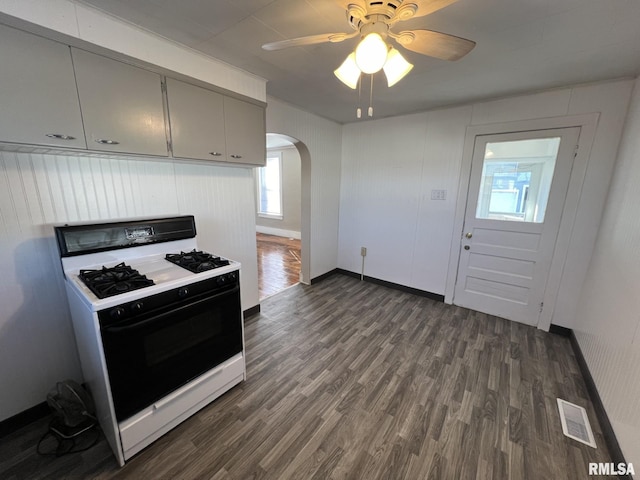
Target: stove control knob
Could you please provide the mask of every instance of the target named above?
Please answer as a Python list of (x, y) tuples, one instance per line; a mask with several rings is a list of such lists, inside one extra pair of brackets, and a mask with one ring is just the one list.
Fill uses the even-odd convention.
[(229, 278), (233, 281), (235, 281), (237, 278), (237, 272), (232, 272), (230, 273), (229, 274)]
[(223, 275), (218, 276), (217, 280), (217, 284), (219, 285), (223, 285), (225, 284), (227, 280), (227, 276), (223, 274)]
[(122, 307), (115, 307), (117, 308), (113, 308), (110, 312), (110, 316), (114, 319), (120, 319), (124, 317), (126, 313), (125, 309)]
[(183, 287), (178, 290), (178, 295), (180, 298), (184, 298), (188, 296), (189, 295), (189, 291), (188, 288), (184, 287)]
[(133, 303), (130, 308), (133, 313), (139, 313), (143, 311), (144, 305), (142, 301), (138, 301), (138, 302)]

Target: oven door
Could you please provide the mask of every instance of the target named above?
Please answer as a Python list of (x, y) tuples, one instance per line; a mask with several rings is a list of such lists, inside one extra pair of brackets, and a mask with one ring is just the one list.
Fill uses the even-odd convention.
[(239, 287), (237, 284), (231, 288), (184, 303), (101, 328), (102, 340), (116, 416), (119, 422), (143, 409), (242, 351), (242, 324)]

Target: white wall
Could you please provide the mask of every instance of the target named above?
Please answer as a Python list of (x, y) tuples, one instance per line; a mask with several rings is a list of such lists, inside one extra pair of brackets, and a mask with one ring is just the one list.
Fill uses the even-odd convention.
[(574, 331), (626, 459), (637, 467), (640, 463), (640, 218), (638, 211), (640, 199), (640, 78), (636, 83), (608, 199), (601, 226), (576, 313)]
[[(455, 209), (455, 197), (465, 129), (471, 115), (471, 107), (451, 109), (367, 122), (350, 124), (344, 127), (341, 196), (339, 267), (356, 272), (361, 270), (360, 246), (368, 247), (364, 273), (369, 276), (435, 293), (443, 293), (447, 270), (447, 262)], [(447, 189), (447, 201), (430, 201), (432, 189)]]
[[(293, 146), (283, 148), (276, 148), (268, 149), (268, 153), (277, 154), (281, 154), (281, 159), (282, 219), (268, 218), (256, 215), (256, 226), (265, 228), (257, 230), (270, 234), (280, 234), (283, 236), (292, 236), (295, 238), (300, 238), (301, 225), (301, 159), (297, 149)], [(256, 177), (256, 192), (257, 190), (257, 175), (258, 169), (255, 169)]]
[[(451, 248), (459, 248), (458, 232), (453, 231), (466, 127), (597, 112), (600, 116), (585, 175), (576, 218), (570, 229), (571, 244), (565, 263), (552, 323), (573, 328), (578, 295), (595, 240), (613, 167), (633, 81), (624, 80), (569, 88), (399, 117), (344, 125), (340, 214), (339, 267), (356, 272), (361, 270), (360, 246), (366, 246), (365, 275), (439, 294), (444, 295), (448, 275), (455, 275), (456, 271), (447, 271)], [(433, 188), (447, 190), (446, 200), (430, 200)]]
[(242, 265), (242, 305), (245, 310), (258, 304), (257, 269), (255, 233), (254, 183), (251, 169), (136, 159), (113, 159), (0, 152), (0, 306), (0, 384), (3, 390), (0, 406), (0, 421), (45, 400), (47, 391), (58, 381), (70, 377), (81, 380), (58, 254), (53, 235), (53, 224), (82, 221), (104, 221), (122, 218), (182, 214), (195, 214), (199, 247), (239, 261)]
[[(267, 132), (286, 135), (303, 143), (308, 151), (310, 158), (309, 165), (304, 165), (307, 160), (301, 153), (302, 167), (302, 195), (303, 199), (302, 242), (303, 275), (305, 275), (305, 256), (310, 253), (310, 280), (335, 269), (337, 265), (338, 247), (338, 223), (340, 192), (340, 175), (342, 132), (342, 125), (307, 112), (274, 98), (268, 97), (268, 103), (266, 121)], [(305, 203), (307, 195), (310, 196), (310, 211), (309, 218), (305, 219)], [(308, 245), (304, 235), (309, 235)], [(309, 186), (304, 185), (308, 180)]]

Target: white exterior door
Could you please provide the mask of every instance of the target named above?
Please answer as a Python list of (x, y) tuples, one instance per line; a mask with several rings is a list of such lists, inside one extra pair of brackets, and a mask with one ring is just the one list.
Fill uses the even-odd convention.
[(555, 245), (579, 134), (580, 128), (565, 128), (560, 129), (477, 136), (475, 141), (459, 262), (453, 304), (531, 325), (537, 325), (549, 269)]

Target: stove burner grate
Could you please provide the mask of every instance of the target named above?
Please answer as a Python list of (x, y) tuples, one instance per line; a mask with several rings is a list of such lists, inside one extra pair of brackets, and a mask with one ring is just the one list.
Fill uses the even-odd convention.
[(198, 273), (229, 265), (229, 261), (220, 257), (201, 251), (194, 250), (187, 252), (181, 252), (178, 254), (167, 254), (165, 258), (169, 261), (194, 273)]
[(104, 266), (100, 269), (86, 269), (80, 270), (79, 277), (96, 296), (101, 299), (153, 285), (153, 280), (149, 279), (123, 262), (113, 267), (106, 267)]

